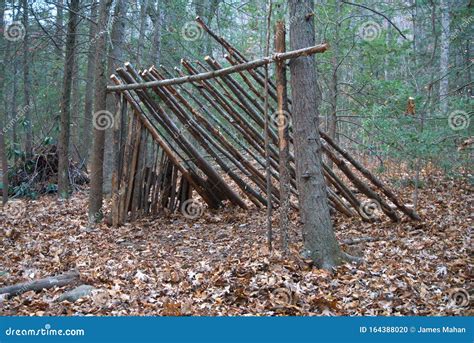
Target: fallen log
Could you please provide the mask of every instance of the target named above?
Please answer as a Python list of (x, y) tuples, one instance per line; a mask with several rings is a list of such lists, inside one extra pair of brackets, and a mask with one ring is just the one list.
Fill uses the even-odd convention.
[(72, 271), (66, 273), (55, 276), (51, 276), (46, 278), (34, 280), (0, 288), (0, 294), (7, 294), (7, 297), (11, 297), (30, 291), (40, 291), (44, 289), (49, 289), (55, 287), (63, 287), (63, 286), (76, 284), (80, 279), (80, 274), (76, 271)]

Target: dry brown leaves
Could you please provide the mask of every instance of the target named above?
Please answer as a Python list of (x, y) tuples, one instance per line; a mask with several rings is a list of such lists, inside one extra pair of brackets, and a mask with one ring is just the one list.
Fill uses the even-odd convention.
[[(472, 188), (462, 181), (446, 180), (434, 175), (420, 194), (422, 222), (418, 223), (405, 220), (397, 225), (390, 222), (364, 223), (358, 219), (336, 218), (337, 235), (340, 240), (366, 236), (379, 237), (380, 240), (344, 248), (352, 253), (362, 254), (366, 261), (363, 265), (347, 264), (341, 266), (333, 273), (316, 269), (298, 257), (301, 243), (293, 243), (291, 257), (285, 258), (277, 251), (271, 254), (266, 250), (265, 211), (225, 210), (213, 213), (207, 211), (199, 220), (189, 221), (178, 214), (146, 219), (116, 229), (102, 225), (93, 231), (86, 228), (87, 195), (79, 192), (68, 202), (60, 202), (51, 196), (35, 201), (20, 201), (11, 209), (0, 214), (0, 286), (52, 275), (74, 269), (79, 270), (83, 281), (101, 290), (92, 296), (73, 303), (54, 301), (66, 288), (24, 293), (9, 300), (0, 300), (0, 313), (4, 315), (245, 315), (464, 315), (471, 313), (468, 308), (456, 307), (447, 299), (451, 288), (472, 288), (469, 282), (468, 258), (472, 225)], [(292, 241), (301, 242), (296, 217), (293, 213)], [(396, 190), (408, 199), (411, 189)], [(278, 226), (276, 213), (274, 224)]]

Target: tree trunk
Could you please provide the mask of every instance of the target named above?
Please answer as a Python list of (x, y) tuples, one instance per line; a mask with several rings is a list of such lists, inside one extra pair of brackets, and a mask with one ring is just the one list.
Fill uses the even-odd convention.
[[(5, 106), (5, 111), (0, 112), (0, 153), (2, 176), (2, 204), (4, 205), (8, 200), (8, 164), (6, 150), (6, 145), (5, 145), (7, 129), (5, 127), (7, 116), (7, 106)], [(0, 50), (5, 49), (4, 60), (0, 65), (0, 100), (3, 106), (4, 92), (4, 84), (5, 66), (7, 54), (8, 49), (5, 48), (6, 40), (0, 40)], [(4, 28), (4, 20), (5, 2), (4, 0), (0, 0), (0, 27)]]
[(58, 166), (58, 193), (59, 197), (64, 199), (69, 197), (69, 153), (70, 133), (71, 113), (70, 109), (72, 80), (74, 71), (75, 53), (75, 44), (77, 24), (77, 13), (79, 9), (79, 0), (71, 0), (70, 5), (68, 27), (66, 42), (66, 47), (65, 62), (63, 82), (63, 91), (61, 105), (60, 126), (60, 134), (58, 148), (59, 159)]
[(449, 81), (448, 71), (449, 67), (449, 60), (450, 38), (450, 14), (449, 12), (450, 8), (448, 0), (441, 0), (440, 8), (441, 12), (441, 38), (440, 47), (441, 51), (440, 58), (440, 76), (441, 78), (439, 88), (440, 110), (443, 115), (447, 114), (448, 110), (448, 103)]
[(147, 14), (148, 0), (143, 0), (139, 3), (141, 4), (140, 11), (140, 20), (138, 43), (137, 51), (136, 64), (140, 67), (142, 67), (142, 59), (144, 47), (145, 35), (146, 26)]
[(55, 26), (56, 34), (55, 32), (56, 38), (56, 46), (57, 44), (56, 52), (59, 58), (62, 58), (62, 49), (64, 45), (63, 36), (64, 38), (63, 19), (63, 10), (64, 0), (57, 0), (56, 3), (57, 3), (56, 8), (56, 24), (55, 22), (56, 28)]
[[(119, 130), (115, 130), (120, 124), (120, 117), (116, 115), (115, 97), (113, 93), (109, 93), (107, 96), (107, 111), (114, 115), (114, 127), (110, 128), (105, 131), (106, 138), (105, 143), (104, 168), (103, 172), (104, 182), (104, 194), (110, 194), (112, 187), (112, 180), (113, 168), (119, 153), (119, 146), (114, 145), (114, 133), (118, 134)], [(107, 75), (110, 75), (114, 73), (116, 68), (118, 68), (123, 54), (123, 45), (125, 33), (126, 17), (128, 2), (123, 0), (117, 0), (114, 11), (114, 18), (111, 35), (111, 39), (112, 47), (108, 57), (108, 68)]]
[[(82, 131), (81, 138), (82, 136), (81, 152), (83, 159), (87, 163), (89, 155), (89, 150), (91, 138), (92, 126), (92, 111), (93, 105), (94, 83), (94, 76), (96, 44), (97, 25), (90, 21), (89, 26), (89, 36), (91, 41), (89, 45), (87, 56), (87, 63), (86, 80), (84, 100), (84, 116), (82, 126)], [(97, 19), (97, 14), (98, 4), (96, 0), (92, 0), (90, 17), (92, 21)]]
[(27, 157), (32, 156), (32, 140), (33, 140), (30, 105), (30, 88), (31, 86), (29, 68), (29, 39), (28, 16), (28, 0), (22, 0), (23, 20), (23, 25), (25, 30), (25, 34), (23, 40), (23, 72), (24, 94), (24, 106), (23, 110), (25, 115), (26, 129), (26, 134), (25, 149)]
[(103, 166), (104, 150), (105, 132), (100, 124), (104, 117), (109, 115), (106, 112), (106, 93), (107, 77), (106, 73), (107, 39), (108, 39), (106, 28), (108, 21), (112, 0), (100, 0), (98, 30), (99, 34), (97, 38), (96, 52), (95, 79), (94, 113), (93, 117), (94, 127), (93, 131), (94, 135), (93, 146), (93, 152), (90, 177), (91, 181), (90, 184), (89, 207), (88, 216), (89, 214), (89, 223), (95, 223), (100, 221), (103, 216), (102, 210), (103, 192)]
[(331, 110), (330, 114), (328, 132), (330, 137), (337, 142), (338, 140), (336, 136), (337, 124), (337, 113), (338, 91), (338, 81), (339, 57), (339, 47), (340, 39), (339, 35), (340, 29), (340, 12), (341, 2), (336, 0), (335, 23), (335, 31), (334, 40), (331, 45), (333, 52), (332, 61), (331, 59), (332, 69), (331, 87), (330, 96), (330, 101)]
[[(315, 65), (313, 55), (292, 60), (290, 64), (292, 95), (292, 105), (296, 169), (300, 208), (303, 225), (303, 232), (305, 255), (311, 258), (317, 267), (330, 269), (340, 264), (344, 257), (334, 233), (330, 216), (326, 186), (322, 170), (321, 145), (319, 133), (319, 113), (318, 106), (321, 100), (317, 98)], [(290, 18), (294, 19), (290, 23), (290, 39), (291, 49), (295, 50), (314, 45), (315, 36), (313, 19), (309, 14), (308, 9), (312, 9), (314, 5), (313, 0), (289, 0)]]
[(166, 3), (162, 0), (157, 0), (156, 3), (155, 13), (152, 19), (154, 26), (153, 36), (152, 41), (152, 46), (150, 50), (149, 62), (159, 67), (161, 62), (161, 47), (162, 45), (161, 40), (166, 13)]

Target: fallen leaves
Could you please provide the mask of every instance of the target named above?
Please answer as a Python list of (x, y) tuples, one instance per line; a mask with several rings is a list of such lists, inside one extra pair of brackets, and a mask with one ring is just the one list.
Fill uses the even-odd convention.
[(19, 217), (4, 212), (0, 214), (0, 286), (48, 276), (72, 269), (80, 270), (82, 281), (97, 288), (91, 295), (73, 303), (53, 301), (68, 288), (56, 288), (36, 293), (32, 291), (10, 299), (0, 297), (0, 313), (6, 315), (163, 315), (171, 316), (207, 315), (455, 315), (471, 313), (468, 307), (455, 306), (449, 301), (450, 289), (469, 288), (468, 256), (470, 249), (470, 231), (472, 227), (469, 204), (473, 200), (469, 185), (433, 177), (420, 192), (420, 211), (425, 219), (418, 223), (405, 220), (397, 224), (389, 222), (366, 223), (357, 219), (335, 218), (336, 233), (340, 241), (362, 237), (376, 237), (376, 240), (342, 246), (352, 253), (365, 257), (362, 265), (344, 264), (332, 272), (313, 268), (311, 261), (300, 258), (301, 240), (297, 219), (293, 221), (289, 256), (282, 256), (278, 250), (270, 253), (266, 247), (265, 211), (245, 211), (227, 209), (190, 221), (177, 214), (168, 214), (155, 218), (146, 218), (119, 228), (112, 228), (102, 225), (94, 230), (87, 229), (87, 193), (76, 193), (69, 202), (59, 202), (51, 196), (28, 202), (28, 216)]

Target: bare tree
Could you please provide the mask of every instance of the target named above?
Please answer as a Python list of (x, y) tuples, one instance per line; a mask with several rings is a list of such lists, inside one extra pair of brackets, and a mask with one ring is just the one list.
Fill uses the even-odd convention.
[[(303, 224), (303, 233), (305, 254), (312, 259), (317, 267), (330, 269), (343, 262), (345, 255), (341, 250), (335, 236), (330, 216), (326, 186), (322, 171), (321, 143), (319, 133), (319, 112), (318, 107), (321, 100), (316, 93), (316, 85), (317, 79), (314, 60), (313, 56), (296, 58), (290, 63), (294, 138), (297, 180), (299, 195), (300, 208)], [(295, 50), (315, 45), (314, 23), (310, 11), (314, 5), (313, 0), (289, 0), (290, 19), (290, 41), (291, 49)]]
[(68, 198), (69, 194), (69, 149), (70, 141), (71, 105), (71, 91), (73, 75), (75, 67), (75, 48), (77, 24), (77, 15), (79, 8), (79, 0), (70, 0), (70, 4), (68, 26), (66, 41), (66, 49), (63, 82), (63, 90), (61, 103), (60, 126), (60, 134), (58, 148), (59, 157), (58, 168), (58, 193), (60, 198)]

